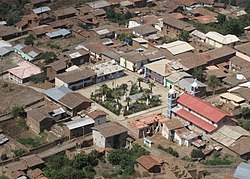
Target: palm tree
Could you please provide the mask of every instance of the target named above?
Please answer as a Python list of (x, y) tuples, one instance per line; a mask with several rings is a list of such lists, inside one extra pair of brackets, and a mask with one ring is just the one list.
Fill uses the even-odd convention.
[(156, 85), (152, 82), (149, 83), (150, 92), (152, 93), (153, 87)]
[(220, 85), (221, 87), (221, 83), (220, 80), (214, 75), (212, 75), (208, 77), (207, 81), (208, 85), (213, 91), (213, 96), (215, 92), (215, 89), (219, 87)]
[(128, 109), (131, 101), (131, 98), (129, 97), (127, 97), (125, 101), (127, 102), (127, 107)]
[(122, 90), (123, 88), (123, 93), (125, 94), (128, 89), (128, 85), (124, 83), (122, 84), (121, 85)]
[(141, 81), (142, 83), (144, 79), (140, 77), (138, 78), (137, 79), (137, 80), (139, 84), (139, 88), (141, 89)]

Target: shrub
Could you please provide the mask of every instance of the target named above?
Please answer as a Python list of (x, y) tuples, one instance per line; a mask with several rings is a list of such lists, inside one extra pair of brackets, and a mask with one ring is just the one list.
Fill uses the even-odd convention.
[(25, 152), (25, 151), (21, 149), (18, 149), (13, 151), (16, 158), (17, 157), (22, 156)]
[(167, 148), (165, 148), (159, 144), (157, 147), (157, 148), (166, 152), (172, 155), (173, 156), (178, 158), (179, 156), (178, 152), (176, 151), (170, 146)]
[(11, 110), (11, 114), (15, 119), (20, 118), (24, 118), (26, 115), (26, 113), (23, 107), (15, 106), (14, 107), (13, 106)]
[(33, 35), (29, 35), (29, 36), (25, 38), (24, 44), (27, 45), (32, 45), (33, 46), (34, 45), (34, 41), (35, 39)]
[(193, 149), (191, 153), (191, 157), (194, 158), (203, 158), (204, 156), (204, 154), (201, 149), (196, 150), (198, 149)]
[(41, 73), (36, 75), (32, 75), (30, 78), (30, 81), (36, 84), (38, 83), (42, 83), (46, 80), (47, 76), (45, 72), (43, 72)]

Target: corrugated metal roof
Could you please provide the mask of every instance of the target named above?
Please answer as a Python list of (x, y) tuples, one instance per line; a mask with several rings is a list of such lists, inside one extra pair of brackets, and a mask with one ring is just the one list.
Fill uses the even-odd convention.
[(47, 33), (45, 34), (50, 38), (54, 38), (58, 37), (63, 36), (63, 37), (70, 34), (71, 32), (69, 30), (65, 29), (59, 29), (59, 30)]
[(44, 94), (49, 97), (56, 101), (59, 101), (62, 97), (68, 93), (72, 92), (72, 90), (64, 86), (59, 86), (61, 87), (57, 87), (49, 89), (45, 91), (44, 90)]
[(224, 93), (219, 96), (222, 98), (223, 98), (233, 101), (237, 103), (244, 102), (245, 100), (245, 99), (231, 93), (227, 93), (229, 92), (225, 93)]
[(157, 46), (158, 48), (162, 48), (166, 49), (171, 53), (174, 55), (180, 54), (186, 52), (190, 51), (194, 49), (189, 43), (183, 41), (177, 40), (179, 41), (172, 42), (170, 43)]
[(250, 171), (250, 164), (242, 162), (237, 166), (235, 173), (234, 174), (235, 177), (242, 179), (249, 179)]
[(86, 117), (72, 121), (64, 123), (70, 130), (86, 126), (92, 124), (96, 123), (95, 122), (92, 118)]
[(0, 56), (3, 56), (15, 50), (11, 47), (3, 47), (1, 48), (0, 49)]
[(47, 6), (43, 6), (45, 7), (40, 7), (32, 10), (35, 14), (39, 14), (44, 13), (51, 11), (51, 9)]
[(208, 32), (206, 35), (206, 37), (214, 40), (221, 43), (222, 44), (226, 44), (224, 45), (236, 42), (240, 40), (237, 36), (229, 34), (224, 36), (224, 35), (221, 34), (217, 32), (211, 31), (212, 32)]

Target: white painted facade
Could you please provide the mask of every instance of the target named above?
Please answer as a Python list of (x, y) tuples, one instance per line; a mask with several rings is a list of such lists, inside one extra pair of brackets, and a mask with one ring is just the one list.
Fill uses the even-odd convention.
[(105, 137), (98, 131), (94, 130), (92, 131), (93, 143), (94, 145), (101, 148), (105, 148), (106, 146), (106, 141)]
[(140, 25), (142, 25), (137, 22), (132, 20), (130, 22), (129, 20), (128, 28), (132, 28), (140, 26)]

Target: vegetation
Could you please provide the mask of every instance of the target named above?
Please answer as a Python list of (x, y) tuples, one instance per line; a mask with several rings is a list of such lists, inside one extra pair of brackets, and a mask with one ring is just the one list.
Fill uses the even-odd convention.
[(182, 31), (181, 32), (179, 36), (179, 40), (186, 41), (186, 43), (189, 39), (189, 32), (184, 30)]
[(197, 80), (202, 81), (204, 80), (203, 71), (201, 67), (195, 67), (192, 72), (192, 76), (197, 79)]
[(194, 158), (204, 158), (204, 154), (201, 149), (193, 149), (191, 153), (191, 157)]
[(33, 47), (35, 38), (33, 35), (29, 35), (29, 36), (25, 38), (24, 44), (27, 45), (32, 45)]
[(3, 175), (2, 176), (1, 174), (0, 179), (9, 179), (7, 176)]
[(112, 9), (109, 9), (107, 12), (107, 16), (108, 20), (112, 21), (110, 22), (118, 23), (120, 25), (125, 25), (128, 21), (129, 19), (133, 17), (133, 16), (128, 10), (127, 12), (123, 14), (124, 13), (119, 13)]
[(95, 172), (94, 167), (98, 165), (99, 161), (98, 159), (102, 156), (98, 155), (97, 151), (93, 150), (89, 155), (85, 155), (81, 153), (77, 155), (72, 159), (71, 160), (61, 155), (57, 155), (51, 158), (50, 159), (47, 166), (43, 171), (46, 177), (50, 178), (51, 179), (59, 179), (63, 178), (66, 179), (70, 179), (75, 178), (73, 179), (90, 178), (94, 178)]
[(125, 41), (125, 39), (130, 39), (132, 42), (133, 34), (127, 33), (121, 33), (123, 34), (119, 34), (117, 38), (121, 41)]
[(246, 107), (242, 109), (242, 117), (245, 119), (250, 119), (250, 108)]
[(52, 62), (56, 61), (57, 57), (57, 55), (53, 52), (46, 52), (42, 54), (41, 57), (43, 59), (44, 59), (46, 64), (52, 63)]
[(229, 159), (229, 155), (227, 154), (226, 154), (222, 157), (220, 153), (221, 152), (215, 152), (213, 157), (214, 158), (210, 160), (206, 160), (202, 162), (202, 164), (207, 165), (230, 165), (233, 161)]
[[(205, 33), (206, 33), (209, 31), (215, 31), (220, 33), (224, 35), (229, 34), (233, 34), (239, 36), (244, 32), (244, 29), (245, 27), (250, 25), (250, 14), (246, 14), (246, 15), (240, 17), (236, 19), (237, 18), (226, 18), (225, 16), (221, 15), (218, 16), (218, 23), (212, 23), (204, 25), (194, 21), (190, 21), (193, 23), (197, 30), (199, 30)], [(250, 8), (250, 5), (249, 6)]]
[(213, 91), (213, 93), (215, 93), (215, 89), (217, 89), (220, 85), (221, 87), (221, 83), (220, 80), (214, 75), (212, 75), (208, 77), (207, 80), (208, 85)]
[(170, 146), (168, 148), (164, 148), (163, 146), (159, 144), (157, 147), (157, 148), (166, 152), (172, 155), (173, 156), (178, 158), (179, 156), (178, 152), (176, 151)]
[(15, 119), (22, 118), (22, 119), (25, 118), (26, 114), (26, 113), (23, 107), (15, 106), (13, 108), (12, 106), (11, 113), (11, 114)]
[(57, 43), (52, 43), (50, 42), (47, 44), (49, 48), (50, 47), (52, 49), (60, 49), (62, 47)]
[(130, 93), (129, 95), (132, 95), (137, 94), (141, 92), (139, 87), (138, 87), (136, 83), (132, 83)]
[(114, 165), (118, 165), (121, 167), (122, 175), (132, 175), (134, 172), (134, 165), (136, 161), (136, 159), (144, 155), (149, 155), (149, 152), (138, 144), (134, 144), (131, 150), (124, 148), (112, 150), (108, 157), (109, 162)]
[(244, 119), (239, 120), (239, 121), (238, 125), (249, 131), (250, 131), (250, 108), (243, 108), (242, 110), (241, 117)]
[(42, 72), (42, 73), (35, 75), (33, 75), (30, 77), (30, 81), (33, 83), (37, 84), (38, 83), (42, 83), (46, 80), (47, 76), (45, 72)]
[(40, 146), (45, 142), (46, 136), (47, 135), (42, 135), (40, 136), (36, 136), (32, 138), (31, 137), (25, 138), (19, 138), (17, 139), (21, 144), (29, 146), (35, 148)]
[(25, 152), (23, 149), (18, 149), (13, 151), (15, 156), (15, 157), (19, 157), (23, 155)]

